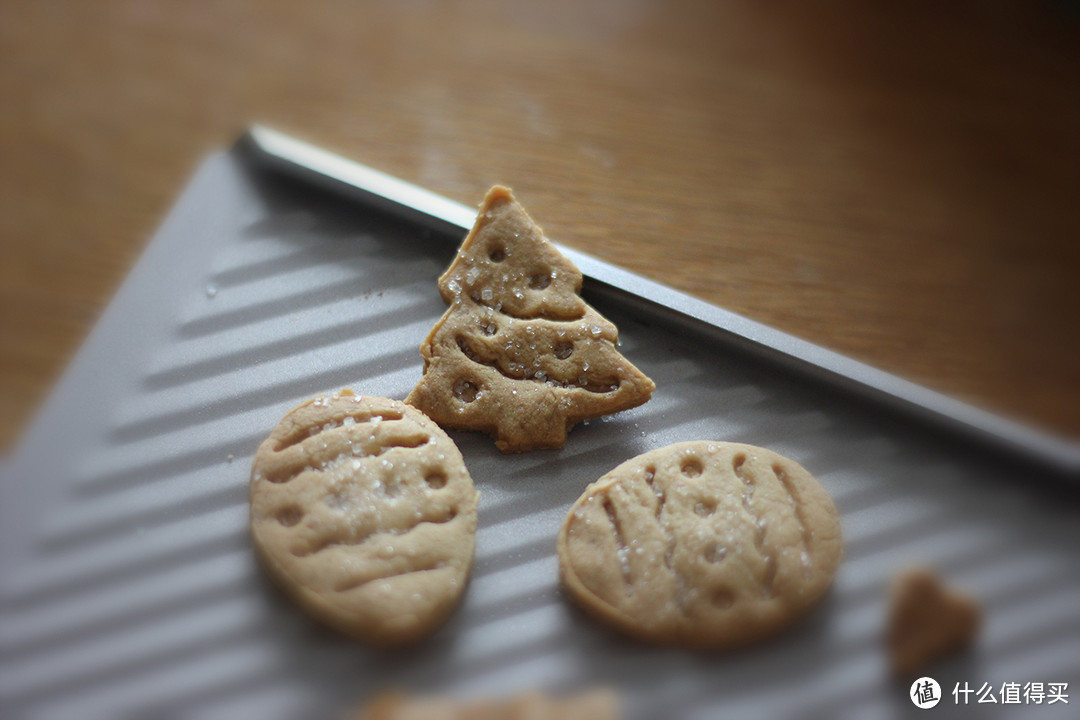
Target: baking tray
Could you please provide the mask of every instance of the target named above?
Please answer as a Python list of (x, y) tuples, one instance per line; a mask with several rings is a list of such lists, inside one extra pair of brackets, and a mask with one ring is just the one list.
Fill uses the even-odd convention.
[[(445, 308), (434, 285), (473, 219), (473, 211), (279, 134), (256, 128), (235, 147), (205, 160), (7, 462), (0, 481), (0, 717), (332, 718), (384, 687), (464, 697), (607, 686), (618, 690), (627, 717), (892, 717), (918, 712), (887, 669), (881, 643), (887, 582), (905, 564), (928, 564), (981, 599), (987, 615), (975, 650), (932, 668), (946, 696), (932, 713), (1065, 718), (1080, 698), (1067, 705), (954, 705), (954, 684), (1069, 683), (1070, 693), (1080, 687), (1080, 540), (1076, 447), (954, 401), (569, 250), (586, 277), (584, 296), (620, 327), (621, 352), (657, 382), (657, 392), (646, 406), (575, 427), (563, 449), (505, 456), (484, 435), (454, 433), (481, 496), (475, 566), (461, 606), (447, 625), (416, 649), (373, 651), (310, 622), (273, 588), (254, 561), (247, 528), (247, 485), (253, 450), (284, 413), (309, 396), (342, 388), (403, 399), (421, 375), (420, 343)], [(840, 509), (847, 554), (826, 600), (784, 635), (747, 650), (706, 654), (648, 647), (615, 635), (582, 615), (558, 591), (555, 537), (562, 517), (586, 485), (629, 456), (690, 438), (730, 440), (766, 446), (797, 460), (818, 477)]]

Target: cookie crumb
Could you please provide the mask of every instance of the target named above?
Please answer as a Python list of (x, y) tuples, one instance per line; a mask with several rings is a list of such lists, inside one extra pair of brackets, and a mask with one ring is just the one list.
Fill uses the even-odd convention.
[(913, 567), (902, 571), (894, 577), (890, 592), (886, 640), (892, 672), (901, 677), (913, 676), (934, 661), (968, 648), (975, 641), (981, 622), (981, 611), (979, 605), (971, 596), (947, 586), (934, 571), (921, 567)]

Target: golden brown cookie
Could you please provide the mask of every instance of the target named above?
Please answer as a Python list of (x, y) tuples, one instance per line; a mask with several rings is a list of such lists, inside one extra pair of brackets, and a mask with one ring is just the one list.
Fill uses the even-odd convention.
[(429, 634), (449, 616), (463, 591), (473, 559), (478, 497), (457, 447), (437, 425), (414, 408), (392, 399), (356, 395), (346, 389), (337, 395), (314, 398), (287, 414), (256, 452), (250, 487), (250, 514), (254, 545), (270, 574), (310, 615), (356, 638), (382, 645), (409, 643)]
[(892, 669), (899, 676), (914, 676), (931, 662), (970, 646), (976, 637), (981, 619), (980, 607), (970, 596), (947, 587), (933, 571), (923, 568), (910, 568), (897, 574), (892, 583), (886, 640)]
[(573, 695), (554, 696), (536, 692), (522, 693), (506, 700), (493, 700), (487, 699), (462, 701), (447, 697), (409, 697), (401, 693), (389, 692), (381, 694), (367, 704), (354, 716), (356, 720), (616, 720), (619, 716), (618, 702), (614, 693), (608, 690), (594, 690)]
[(560, 571), (565, 589), (586, 611), (623, 632), (646, 641), (705, 649), (728, 648), (758, 641), (785, 628), (817, 602), (830, 585), (842, 555), (841, 531), (835, 507), (822, 486), (800, 465), (769, 450), (742, 444), (698, 441), (675, 444), (630, 459), (587, 487), (566, 517), (557, 540)]
[(506, 453), (563, 446), (568, 429), (578, 422), (634, 407), (648, 401), (656, 385), (617, 351), (618, 329), (583, 301), (579, 294), (583, 275), (551, 244), (506, 188), (495, 186), (486, 195), (475, 224), (448, 270), (438, 282), (441, 295), (450, 306), (421, 346), (425, 375), (406, 400), (445, 427), (486, 432), (495, 437), (497, 446)]

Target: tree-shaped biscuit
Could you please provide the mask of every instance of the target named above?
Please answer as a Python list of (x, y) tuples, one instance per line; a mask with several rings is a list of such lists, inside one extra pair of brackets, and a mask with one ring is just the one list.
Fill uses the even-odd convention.
[(486, 432), (494, 436), (498, 447), (506, 453), (563, 446), (568, 429), (580, 421), (632, 408), (647, 401), (656, 385), (617, 351), (618, 329), (580, 298), (582, 273), (551, 244), (506, 187), (495, 186), (486, 194), (475, 224), (450, 267), (438, 282), (441, 295), (450, 306), (421, 346), (425, 375), (406, 400), (445, 427)]

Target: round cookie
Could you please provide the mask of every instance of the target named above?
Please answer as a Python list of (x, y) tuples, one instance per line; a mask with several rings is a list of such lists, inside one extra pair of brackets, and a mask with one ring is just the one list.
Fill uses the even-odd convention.
[(360, 396), (346, 390), (337, 395), (315, 398), (288, 413), (255, 453), (250, 488), (250, 519), (255, 548), (272, 577), (313, 617), (341, 631), (374, 644), (393, 645), (413, 642), (435, 630), (451, 614), (465, 586), (473, 558), (478, 496), (456, 445), (431, 419), (404, 403), (384, 398)]
[(586, 488), (565, 519), (558, 538), (560, 574), (565, 589), (586, 611), (625, 633), (650, 642), (704, 649), (730, 648), (758, 641), (785, 628), (820, 599), (831, 583), (842, 554), (841, 530), (835, 507), (822, 486), (800, 465), (769, 450), (742, 444), (698, 441), (681, 443), (654, 450), (623, 463)]

